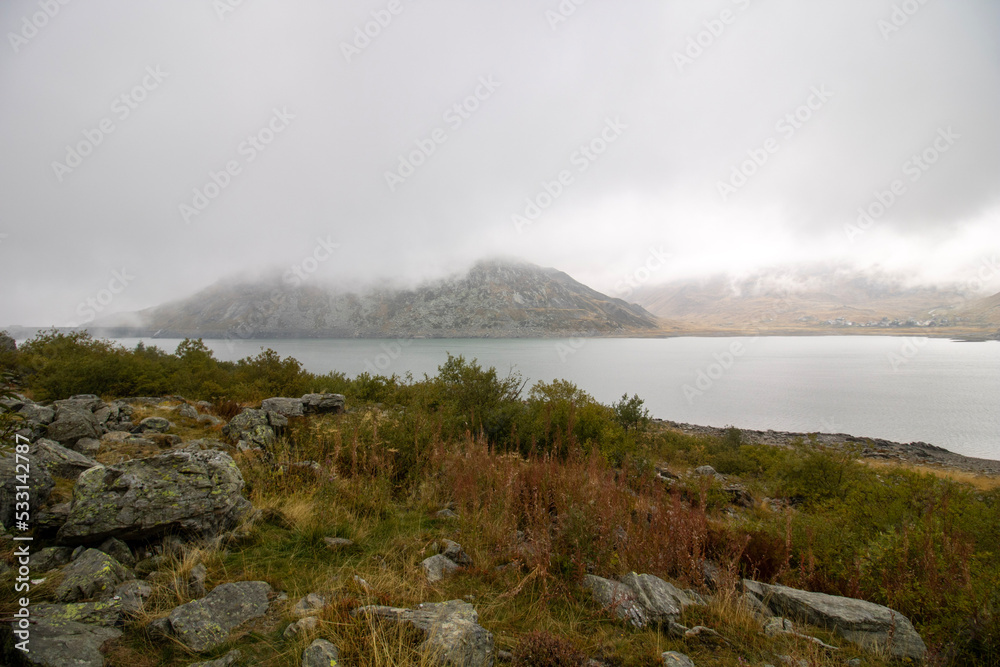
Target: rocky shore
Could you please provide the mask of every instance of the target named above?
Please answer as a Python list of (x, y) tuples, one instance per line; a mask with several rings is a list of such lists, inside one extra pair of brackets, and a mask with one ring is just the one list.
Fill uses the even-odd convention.
[[(934, 445), (922, 442), (900, 443), (877, 438), (867, 438), (847, 434), (803, 433), (769, 430), (741, 429), (742, 438), (745, 443), (789, 447), (798, 441), (833, 448), (856, 448), (862, 458), (960, 471), (985, 476), (1000, 476), (1000, 460), (984, 459), (964, 456)], [(688, 435), (722, 437), (728, 428), (695, 425), (655, 419), (654, 423), (664, 428), (679, 431)]]

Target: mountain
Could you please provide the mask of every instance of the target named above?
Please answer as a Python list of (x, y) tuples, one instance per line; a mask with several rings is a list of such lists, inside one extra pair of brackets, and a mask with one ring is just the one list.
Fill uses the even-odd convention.
[(820, 333), (826, 331), (871, 329), (876, 332), (902, 328), (935, 328), (941, 331), (976, 331), (1000, 326), (996, 298), (981, 299), (957, 285), (931, 286), (911, 285), (899, 277), (883, 274), (864, 274), (843, 270), (814, 270), (797, 267), (763, 270), (741, 276), (718, 275), (700, 280), (679, 280), (656, 286), (643, 286), (631, 295), (632, 300), (657, 316), (675, 322), (682, 322), (696, 332), (737, 333), (741, 331)]
[(142, 324), (137, 327), (106, 321), (95, 327), (113, 335), (154, 335), (158, 337), (253, 338), (452, 337), (527, 337), (617, 335), (644, 335), (660, 330), (658, 319), (637, 305), (603, 295), (557, 270), (514, 261), (487, 261), (476, 264), (467, 274), (429, 283), (413, 289), (373, 289), (353, 294), (310, 284), (291, 286), (280, 281), (223, 281), (186, 299), (136, 313)]

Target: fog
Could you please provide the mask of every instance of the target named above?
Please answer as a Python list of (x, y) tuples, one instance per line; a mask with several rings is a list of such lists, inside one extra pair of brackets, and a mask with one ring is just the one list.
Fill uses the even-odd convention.
[(306, 279), (348, 287), (374, 281), (414, 282), (462, 270), (481, 258), (502, 255), (556, 267), (605, 292), (654, 256), (664, 257), (649, 282), (802, 263), (901, 273), (920, 281), (969, 280), (1000, 247), (1000, 9), (994, 1), (847, 0), (813, 3), (773, 0), (663, 1), (510, 0), (494, 3), (397, 0), (333, 3), (316, 0), (6, 1), (0, 5), (0, 180), (0, 325), (68, 325), (79, 321), (79, 304), (103, 290), (114, 295), (101, 314), (135, 310), (185, 296), (227, 276), (298, 272)]

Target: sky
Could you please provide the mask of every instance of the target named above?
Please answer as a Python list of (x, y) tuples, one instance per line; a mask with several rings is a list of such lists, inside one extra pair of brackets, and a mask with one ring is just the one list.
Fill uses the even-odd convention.
[(1000, 4), (992, 0), (625, 0), (507, 0), (487, 3), (452, 0), (171, 0), (165, 3), (128, 0), (3, 0), (0, 14), (0, 325), (68, 326), (119, 311), (133, 311), (183, 297), (225, 278), (274, 272), (286, 279), (351, 288), (373, 281), (416, 282), (460, 271), (482, 258), (504, 255), (556, 268), (609, 293), (625, 277), (650, 283), (803, 262), (902, 272), (922, 281), (1000, 279)]

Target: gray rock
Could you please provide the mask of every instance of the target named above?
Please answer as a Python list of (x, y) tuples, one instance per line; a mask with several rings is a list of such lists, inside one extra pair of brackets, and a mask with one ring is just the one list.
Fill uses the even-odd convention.
[(265, 411), (277, 413), (287, 417), (297, 417), (304, 415), (304, 408), (303, 399), (299, 398), (293, 398), (275, 397), (263, 400), (260, 409)]
[(325, 608), (327, 601), (325, 597), (317, 593), (309, 593), (298, 601), (292, 608), (292, 613), (297, 616), (308, 616), (320, 613)]
[(744, 589), (765, 603), (775, 614), (831, 630), (848, 641), (869, 650), (888, 650), (893, 656), (921, 661), (926, 653), (926, 647), (922, 639), (905, 616), (887, 607), (861, 600), (799, 590), (778, 585), (769, 585), (744, 579)]
[(206, 414), (202, 414), (197, 417), (197, 421), (202, 424), (205, 424), (209, 426), (217, 426), (223, 424), (224, 420), (214, 415)]
[(779, 634), (789, 634), (794, 633), (794, 628), (792, 622), (787, 619), (778, 617), (772, 617), (766, 621), (763, 627), (763, 634), (768, 637), (773, 637)]
[(341, 413), (345, 411), (346, 400), (344, 396), (339, 394), (307, 394), (301, 397), (304, 414), (312, 414)]
[(89, 598), (106, 599), (112, 597), (117, 586), (133, 576), (127, 569), (110, 556), (96, 549), (87, 549), (74, 561), (65, 567), (63, 580), (55, 591), (55, 599), (62, 602), (73, 602)]
[(107, 627), (116, 627), (122, 624), (122, 609), (120, 600), (113, 598), (103, 601), (62, 604), (37, 604), (30, 607), (31, 617), (36, 620), (44, 619), (57, 623), (74, 622)]
[(727, 494), (731, 503), (741, 507), (750, 508), (754, 506), (754, 498), (744, 486), (736, 484), (724, 486), (722, 491)]
[(274, 429), (276, 433), (280, 433), (280, 429), (288, 426), (288, 418), (278, 413), (269, 411), (266, 412), (269, 426), (270, 426)]
[(650, 622), (645, 610), (637, 601), (635, 592), (628, 586), (624, 584), (592, 575), (585, 575), (582, 584), (590, 591), (597, 602), (614, 613), (616, 617), (627, 622), (636, 627), (641, 628), (647, 627)]
[(190, 419), (197, 419), (199, 415), (197, 409), (189, 404), (184, 403), (173, 409), (175, 413), (182, 417)]
[(695, 664), (690, 657), (684, 654), (672, 651), (668, 651), (661, 654), (661, 658), (665, 667), (695, 667)]
[(162, 630), (191, 650), (198, 652), (211, 650), (225, 643), (231, 630), (244, 622), (265, 615), (268, 607), (268, 595), (271, 591), (271, 586), (264, 581), (228, 583), (218, 586), (203, 598), (177, 607), (166, 618)]
[(711, 466), (707, 465), (703, 465), (698, 467), (694, 470), (695, 474), (702, 476), (714, 476), (718, 474), (715, 469)]
[(47, 425), (55, 420), (55, 410), (51, 408), (32, 403), (27, 403), (20, 407), (18, 413), (25, 419), (36, 422), (40, 424)]
[(462, 567), (466, 567), (471, 566), (473, 562), (470, 556), (462, 549), (461, 545), (451, 540), (444, 539), (439, 542), (440, 554), (445, 556), (456, 564)]
[(224, 656), (215, 660), (193, 663), (188, 667), (230, 667), (238, 662), (242, 657), (242, 652), (238, 649), (233, 649)]
[(92, 468), (80, 475), (74, 490), (72, 507), (69, 518), (58, 534), (60, 542), (99, 542), (112, 536), (123, 540), (142, 539), (169, 533), (185, 533), (207, 538), (215, 537), (236, 525), (251, 509), (250, 503), (241, 495), (245, 482), (234, 461), (225, 453), (209, 450), (199, 452), (175, 451), (148, 458), (129, 461), (113, 466)]
[(414, 609), (373, 606), (363, 607), (355, 610), (354, 615), (369, 615), (411, 625), (424, 633), (426, 638), (419, 648), (436, 659), (438, 664), (459, 667), (490, 667), (494, 661), (495, 650), (493, 635), (478, 624), (478, 615), (471, 604), (457, 600), (440, 603), (425, 603)]
[(51, 505), (39, 510), (33, 517), (33, 523), (35, 528), (48, 533), (53, 533), (58, 531), (65, 523), (69, 515), (71, 503), (66, 502)]
[(651, 575), (631, 573), (621, 578), (621, 583), (630, 588), (636, 602), (643, 610), (644, 615), (648, 622), (655, 624), (666, 624), (677, 621), (683, 610), (690, 602), (685, 594), (671, 584)]
[(46, 468), (53, 477), (76, 480), (83, 471), (100, 464), (98, 462), (78, 452), (67, 448), (52, 440), (46, 439), (41, 439), (29, 445), (29, 455)]
[(101, 648), (105, 642), (119, 638), (123, 634), (120, 629), (70, 621), (36, 619), (37, 623), (30, 628), (30, 653), (24, 655), (31, 664), (43, 667), (102, 667), (105, 663)]
[(450, 519), (454, 518), (458, 518), (458, 514), (450, 509), (446, 508), (436, 512), (435, 515), (436, 518), (446, 518)]
[(425, 559), (420, 564), (424, 571), (428, 583), (434, 584), (453, 574), (459, 570), (460, 566), (442, 554), (439, 554)]
[(315, 616), (307, 616), (287, 626), (282, 635), (284, 639), (289, 640), (295, 639), (313, 632), (317, 629), (319, 622), (319, 618)]
[(99, 438), (103, 431), (93, 414), (72, 410), (57, 410), (56, 419), (46, 426), (47, 437), (58, 442), (64, 446), (71, 447), (82, 438), (90, 438), (95, 439)]
[(112, 599), (120, 600), (121, 613), (132, 616), (137, 616), (141, 614), (145, 611), (145, 603), (152, 596), (153, 590), (151, 585), (147, 582), (139, 580), (132, 580), (119, 585), (115, 590)]
[(101, 446), (101, 441), (93, 438), (80, 438), (72, 447), (73, 450), (81, 455), (91, 459), (99, 453)]
[(304, 650), (302, 656), (301, 667), (334, 667), (338, 665), (340, 657), (338, 648), (329, 641), (322, 639), (316, 639)]
[(80, 394), (67, 399), (54, 401), (53, 405), (57, 412), (61, 410), (74, 411), (86, 413), (93, 413), (107, 405), (96, 395), (92, 394)]
[(166, 418), (156, 417), (148, 417), (142, 420), (141, 420), (138, 426), (141, 432), (165, 433), (171, 429), (173, 425)]
[(334, 537), (323, 537), (324, 542), (328, 548), (335, 551), (347, 548), (353, 546), (355, 543), (350, 539)]
[(222, 430), (223, 434), (232, 441), (246, 442), (248, 447), (259, 447), (266, 448), (275, 441), (275, 433), (270, 425), (266, 411), (251, 409), (246, 409), (234, 418)]
[(33, 573), (43, 573), (57, 568), (69, 563), (72, 551), (66, 547), (49, 547), (40, 550), (32, 554), (29, 558), (29, 566)]
[(0, 523), (6, 526), (15, 527), (15, 507), (17, 500), (18, 487), (26, 480), (29, 488), (29, 501), (30, 516), (36, 516), (40, 507), (44, 505), (55, 485), (54, 480), (45, 467), (30, 455), (27, 456), (28, 462), (25, 466), (23, 455), (19, 462), (14, 455), (0, 457)]
[(115, 538), (109, 538), (96, 548), (101, 551), (111, 556), (120, 563), (128, 568), (133, 568), (136, 563), (136, 559), (128, 545), (121, 541)]

